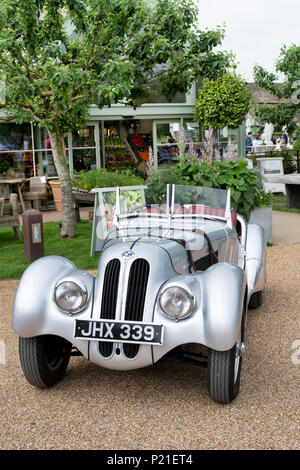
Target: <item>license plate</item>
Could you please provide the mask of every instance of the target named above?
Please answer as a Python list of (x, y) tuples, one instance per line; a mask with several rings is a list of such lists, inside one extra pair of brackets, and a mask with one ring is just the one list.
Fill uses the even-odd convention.
[(75, 327), (74, 338), (111, 342), (134, 343), (138, 344), (161, 345), (163, 344), (163, 325), (153, 324), (154, 323), (148, 324), (140, 322), (123, 322), (107, 320), (94, 321), (92, 320), (75, 320)]

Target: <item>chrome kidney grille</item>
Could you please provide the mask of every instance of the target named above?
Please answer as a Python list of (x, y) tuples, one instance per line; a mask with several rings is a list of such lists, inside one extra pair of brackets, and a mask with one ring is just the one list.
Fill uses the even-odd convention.
[[(150, 268), (148, 261), (144, 259), (137, 259), (132, 263), (127, 287), (127, 293), (125, 313), (125, 321), (143, 321), (143, 316), (148, 280)], [(139, 344), (124, 344), (123, 347), (124, 353), (128, 358), (132, 358), (137, 355), (139, 348)]]
[[(141, 258), (134, 260), (130, 267), (127, 285), (124, 289), (123, 293), (119, 293), (119, 285), (121, 264), (119, 259), (114, 259), (109, 262), (106, 267), (104, 277), (101, 310), (101, 318), (114, 320), (116, 317), (116, 311), (118, 295), (126, 295), (126, 300), (124, 321), (143, 321), (144, 309), (150, 270), (150, 266), (147, 260)], [(123, 351), (126, 357), (131, 359), (135, 357), (138, 353), (140, 345), (135, 344), (123, 343)], [(105, 342), (99, 342), (99, 351), (102, 356), (109, 357), (113, 351), (113, 343)]]
[[(105, 271), (104, 277), (102, 298), (101, 309), (101, 318), (113, 320), (115, 319), (118, 291), (120, 270), (121, 264), (119, 259), (112, 259), (107, 265)], [(109, 357), (112, 353), (113, 349), (113, 343), (105, 342), (100, 342), (99, 345), (99, 351), (101, 355), (105, 357)]]

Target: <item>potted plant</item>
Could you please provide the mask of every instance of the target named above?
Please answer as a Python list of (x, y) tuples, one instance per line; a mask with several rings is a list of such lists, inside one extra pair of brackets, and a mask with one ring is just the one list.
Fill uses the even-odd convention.
[(57, 212), (61, 212), (62, 210), (62, 196), (60, 182), (59, 180), (52, 180), (54, 181), (49, 181), (49, 183), (51, 187), (56, 208)]

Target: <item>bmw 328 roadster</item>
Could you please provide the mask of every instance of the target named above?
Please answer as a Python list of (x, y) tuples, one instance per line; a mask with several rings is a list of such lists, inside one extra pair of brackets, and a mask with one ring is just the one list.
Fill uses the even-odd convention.
[(266, 243), (264, 231), (260, 226), (247, 224), (243, 218), (231, 210), (229, 191), (187, 186), (168, 185), (155, 190), (146, 187), (126, 188), (112, 188), (106, 191), (104, 204), (96, 210), (94, 224), (106, 224), (107, 235), (101, 242), (101, 253), (96, 279), (89, 273), (77, 269), (72, 262), (60, 256), (51, 256), (40, 259), (31, 264), (23, 274), (16, 292), (13, 314), (13, 329), (19, 337), (20, 360), (26, 379), (33, 385), (42, 388), (52, 386), (64, 376), (71, 354), (81, 354), (94, 363), (106, 368), (121, 370), (135, 369), (153, 365), (168, 354), (176, 352), (176, 356), (189, 357), (207, 365), (209, 391), (213, 400), (219, 403), (230, 403), (239, 393), (243, 351), (245, 347), (245, 332), (248, 307), (253, 308), (260, 306), (266, 279)]

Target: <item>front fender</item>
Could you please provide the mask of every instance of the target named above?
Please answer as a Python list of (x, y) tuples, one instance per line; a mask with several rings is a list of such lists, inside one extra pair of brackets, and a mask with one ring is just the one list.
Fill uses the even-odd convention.
[(202, 308), (203, 312), (203, 329), (206, 345), (211, 348), (220, 351), (225, 351), (231, 349), (234, 345), (239, 337), (244, 307), (245, 295), (247, 287), (247, 279), (244, 271), (236, 265), (225, 263), (218, 263), (206, 271), (201, 275), (203, 302)]
[(246, 270), (248, 282), (248, 295), (250, 299), (251, 294), (259, 291), (263, 291), (265, 287), (266, 281), (266, 238), (264, 230), (262, 227), (254, 224), (249, 224), (247, 232), (246, 257)]
[(92, 307), (94, 277), (88, 273), (77, 269), (74, 264), (65, 258), (58, 256), (49, 256), (37, 260), (30, 265), (24, 273), (19, 283), (16, 293), (14, 302), (12, 323), (15, 333), (23, 337), (32, 337), (47, 334), (52, 334), (60, 336), (72, 342), (72, 328), (70, 329), (69, 324), (72, 319), (69, 315), (61, 311), (57, 306), (54, 300), (54, 290), (57, 283), (61, 280), (67, 279), (83, 283), (86, 287), (88, 292), (88, 300), (84, 311), (89, 311)]
[(247, 302), (247, 278), (245, 272), (236, 265), (225, 263), (218, 263), (200, 274), (181, 275), (173, 278), (163, 285), (163, 288), (173, 285), (178, 285), (182, 287), (187, 287), (193, 292), (196, 302), (195, 311), (187, 318), (176, 322), (164, 314), (157, 302), (154, 314), (154, 322), (165, 326), (163, 346), (153, 346), (153, 353), (154, 363), (171, 350), (178, 346), (190, 343), (197, 343), (218, 351), (226, 351), (232, 348), (239, 338), (244, 309), (244, 306)]

